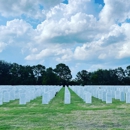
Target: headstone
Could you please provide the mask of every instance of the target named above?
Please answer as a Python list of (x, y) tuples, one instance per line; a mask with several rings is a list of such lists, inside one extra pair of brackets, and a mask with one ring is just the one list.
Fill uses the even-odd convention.
[(3, 97), (3, 102), (9, 102), (10, 100), (10, 93), (8, 91), (4, 91), (3, 94), (4, 94)]
[(130, 103), (130, 92), (127, 92), (126, 95), (126, 103)]
[(17, 90), (15, 90), (15, 99), (19, 99), (19, 91)]
[(48, 92), (44, 92), (42, 96), (42, 104), (48, 104), (49, 102), (47, 101), (49, 101), (48, 97), (49, 98)]
[(4, 104), (3, 103), (3, 94), (4, 93), (0, 92), (0, 105)]
[(87, 103), (92, 103), (92, 94), (89, 92), (85, 92), (84, 96), (85, 94), (85, 100), (83, 100)]
[(19, 103), (20, 104), (24, 104), (22, 105), (26, 104), (26, 93), (24, 92), (20, 92)]
[(126, 93), (122, 92), (121, 93), (120, 101), (125, 101), (125, 94)]
[(10, 89), (10, 100), (15, 100), (15, 93), (13, 88), (11, 91)]
[(106, 92), (106, 103), (112, 103), (112, 95), (110, 91), (108, 92)]
[(102, 101), (106, 101), (106, 91), (103, 91), (102, 95), (103, 93), (102, 97)]
[(115, 99), (120, 99), (121, 95), (120, 91), (115, 91)]

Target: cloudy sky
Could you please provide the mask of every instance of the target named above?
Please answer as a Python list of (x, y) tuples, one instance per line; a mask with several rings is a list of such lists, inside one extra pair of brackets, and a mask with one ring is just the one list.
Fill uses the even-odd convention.
[(121, 67), (125, 67), (130, 64), (130, 22), (130, 4), (129, 0), (63, 0), (0, 0), (0, 59), (12, 63), (16, 63), (24, 65), (34, 65), (41, 64), (47, 67), (51, 67), (55, 68), (56, 65), (60, 63), (64, 63), (69, 66), (71, 70), (73, 75), (74, 75), (79, 71), (84, 69), (89, 71), (93, 71), (99, 68), (105, 69)]

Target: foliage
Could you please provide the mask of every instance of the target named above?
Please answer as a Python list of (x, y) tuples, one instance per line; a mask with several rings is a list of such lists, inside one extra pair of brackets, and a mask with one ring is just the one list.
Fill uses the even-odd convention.
[(32, 66), (26, 65), (27, 66), (20, 65), (16, 63), (11, 64), (4, 61), (0, 61), (0, 85), (44, 85), (88, 85), (130, 85), (130, 65), (126, 67), (126, 69), (119, 67), (115, 69), (111, 69), (107, 70), (108, 69), (102, 70), (104, 69), (99, 69), (93, 72), (89, 72), (86, 70), (82, 70), (78, 72), (75, 79), (72, 79), (71, 71), (68, 66), (62, 63), (58, 64), (55, 69), (51, 68), (52, 67), (47, 68), (44, 66), (39, 64), (37, 65)]
[(111, 70), (113, 69), (106, 70), (108, 69), (102, 70), (104, 69), (99, 69), (96, 71), (92, 72), (88, 72), (85, 70), (83, 70), (77, 73), (76, 77), (76, 81), (78, 84), (87, 85), (129, 85), (130, 83), (130, 76), (128, 75), (130, 71), (129, 72), (128, 66), (126, 70), (123, 70), (123, 68), (119, 67), (116, 69)]
[(54, 73), (54, 70), (50, 67), (51, 68), (47, 68), (45, 74), (44, 76), (43, 74), (43, 79), (42, 83), (45, 85), (58, 85), (59, 84), (59, 80), (58, 76)]
[(79, 82), (79, 84), (84, 85), (90, 84), (89, 83), (90, 77), (90, 73), (88, 71), (84, 70), (82, 70), (82, 71), (77, 73), (76, 78), (77, 82)]
[(64, 85), (69, 83), (70, 79), (72, 78), (71, 71), (69, 68), (69, 67), (62, 63), (61, 63), (57, 65), (56, 64), (56, 68), (54, 70), (56, 74), (59, 78), (60, 80), (60, 84)]
[(0, 61), (0, 83), (1, 85), (10, 84), (6, 81), (8, 81), (8, 78), (9, 80), (11, 75), (10, 74), (11, 64), (8, 63), (4, 61)]

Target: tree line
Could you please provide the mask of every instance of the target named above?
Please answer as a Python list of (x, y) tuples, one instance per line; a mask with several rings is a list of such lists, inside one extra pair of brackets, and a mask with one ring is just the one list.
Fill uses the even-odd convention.
[(71, 71), (68, 66), (62, 63), (59, 63), (54, 69), (50, 67), (48, 68), (40, 64), (32, 66), (28, 65), (25, 66), (17, 64), (18, 63), (9, 63), (4, 61), (0, 61), (0, 85), (64, 85), (62, 86), (69, 85), (130, 85), (130, 66), (127, 66), (125, 70), (121, 67), (119, 67), (115, 69), (108, 69), (110, 70), (104, 69), (99, 69), (93, 72), (89, 72), (86, 70), (82, 70), (78, 72), (75, 79), (72, 79), (72, 76)]

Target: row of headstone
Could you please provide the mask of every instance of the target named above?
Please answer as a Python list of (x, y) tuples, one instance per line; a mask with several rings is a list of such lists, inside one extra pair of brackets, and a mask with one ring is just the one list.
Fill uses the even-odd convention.
[(51, 99), (55, 96), (55, 93), (59, 91), (62, 87), (60, 86), (0, 86), (0, 105), (1, 105), (5, 102), (11, 102), (9, 101), (18, 99), (19, 100), (19, 104), (27, 104), (25, 103), (29, 102), (34, 99), (40, 96), (42, 96), (42, 104), (48, 104)]
[(121, 101), (126, 101), (126, 103), (130, 103), (130, 86), (71, 86), (70, 88), (80, 97), (87, 103), (92, 103), (92, 96), (96, 98), (101, 99), (101, 100), (106, 102), (107, 103), (112, 103), (112, 99), (117, 99)]
[(60, 91), (61, 87), (56, 87), (58, 86), (54, 87), (54, 85), (51, 89), (45, 90), (44, 91), (42, 94), (42, 104), (49, 104), (49, 103), (51, 100), (52, 99), (56, 96), (56, 94)]
[(92, 103), (92, 96), (91, 92), (87, 91), (84, 91), (84, 88), (81, 86), (70, 86), (71, 89), (81, 98), (82, 98), (85, 103)]
[(64, 96), (64, 104), (70, 104), (71, 102), (71, 97), (70, 92), (68, 88), (69, 87), (65, 87)]

